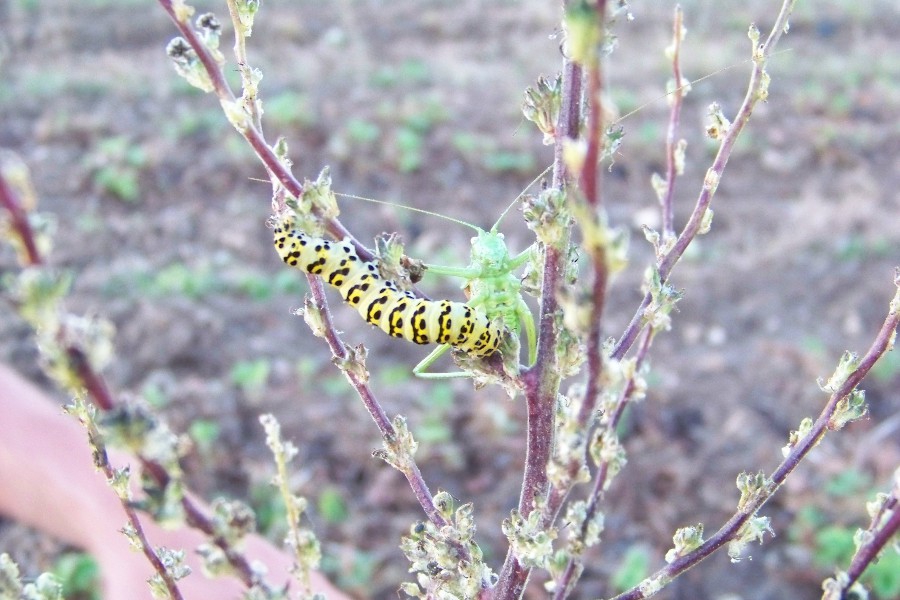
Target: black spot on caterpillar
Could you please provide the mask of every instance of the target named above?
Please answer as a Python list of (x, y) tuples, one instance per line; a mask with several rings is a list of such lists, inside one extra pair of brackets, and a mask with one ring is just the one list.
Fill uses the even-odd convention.
[(495, 353), (503, 335), (501, 326), (489, 320), (486, 315), (465, 303), (443, 300), (427, 300), (415, 297), (411, 292), (400, 290), (394, 282), (383, 278), (374, 262), (361, 260), (352, 244), (347, 240), (337, 242), (311, 236), (294, 228), (289, 220), (279, 220), (274, 226), (274, 242), (276, 250), (285, 263), (321, 277), (325, 281), (339, 290), (341, 297), (367, 321), (394, 337), (400, 337), (418, 344), (436, 343), (450, 345), (476, 357), (485, 357)]

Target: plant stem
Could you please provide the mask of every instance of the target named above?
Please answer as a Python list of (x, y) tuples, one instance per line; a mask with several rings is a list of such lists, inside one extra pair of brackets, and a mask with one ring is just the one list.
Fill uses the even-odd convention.
[[(357, 393), (378, 428), (383, 439), (388, 440), (395, 438), (397, 433), (388, 416), (368, 384), (351, 369), (341, 369)], [(334, 325), (327, 304), (321, 278), (313, 275), (307, 275), (314, 304), (321, 314), (326, 340), (334, 356), (339, 359), (347, 359), (349, 354)], [(416, 498), (431, 522), (439, 528), (448, 524), (434, 504), (433, 497), (412, 456), (408, 456), (407, 467), (402, 470)]]
[[(742, 527), (774, 494), (787, 477), (821, 440), (829, 428), (840, 401), (847, 397), (864, 378), (875, 363), (892, 345), (900, 320), (900, 268), (895, 277), (896, 292), (889, 312), (869, 349), (858, 365), (832, 394), (819, 416), (807, 434), (792, 447), (787, 456), (767, 480), (768, 484), (739, 508), (737, 512), (710, 537), (694, 550), (679, 557), (647, 579), (665, 582), (683, 573), (738, 536)], [(614, 600), (637, 600), (647, 597), (638, 586), (615, 597)]]
[[(765, 42), (761, 42), (758, 55), (753, 57), (753, 67), (745, 97), (730, 127), (724, 137), (705, 179), (694, 208), (687, 223), (671, 249), (658, 260), (657, 266), (662, 283), (667, 281), (675, 265), (697, 234), (701, 226), (706, 211), (709, 207), (736, 142), (758, 103), (762, 99), (766, 80), (765, 70), (768, 60), (781, 37), (786, 30), (789, 17), (797, 0), (785, 0)], [(652, 300), (648, 291), (613, 350), (611, 358), (620, 359), (625, 355), (633, 344), (643, 324), (642, 318), (645, 310)]]
[[(174, 10), (172, 0), (158, 0), (163, 9), (169, 14), (180, 33), (198, 56), (213, 84), (214, 92), (223, 106), (237, 103), (237, 98), (227, 84), (222, 69), (188, 22), (178, 20)], [(303, 192), (303, 186), (294, 176), (290, 170), (277, 156), (274, 150), (267, 142), (261, 130), (253, 125), (252, 121), (237, 130), (244, 137), (266, 169), (271, 180), (281, 185), (293, 198), (300, 198)], [(336, 219), (329, 219), (325, 221), (326, 230), (336, 239), (349, 238), (354, 245), (359, 256), (364, 260), (371, 260), (375, 257), (370, 250), (362, 244)]]
[(674, 235), (674, 193), (677, 174), (676, 155), (676, 140), (684, 92), (681, 82), (682, 80), (680, 60), (680, 52), (683, 28), (683, 9), (676, 5), (673, 27), (672, 60), (674, 87), (671, 97), (671, 106), (666, 139), (666, 186), (665, 195), (662, 200), (662, 211), (663, 231), (664, 239)]
[(18, 195), (8, 181), (4, 173), (3, 165), (0, 163), (0, 204), (9, 216), (9, 225), (18, 237), (25, 252), (24, 261), (24, 266), (34, 266), (41, 265), (43, 260), (37, 248), (34, 237), (34, 233), (28, 222), (27, 214)]
[[(559, 247), (545, 247), (542, 275), (537, 356), (535, 364), (522, 374), (528, 416), (526, 462), (518, 511), (525, 517), (535, 509), (535, 500), (545, 500), (549, 488), (546, 470), (552, 448), (554, 407), (560, 383), (556, 354), (558, 331), (556, 323), (559, 308), (556, 297), (557, 290), (565, 270), (565, 259), (569, 236), (565, 236)], [(563, 191), (569, 184), (569, 177), (563, 157), (563, 141), (577, 138), (581, 119), (582, 68), (567, 59), (563, 65), (562, 87), (562, 99), (556, 132), (552, 181), (552, 186)], [(513, 599), (521, 597), (531, 571), (518, 561), (510, 548), (500, 572), (498, 583), (493, 590), (494, 599)]]
[[(882, 507), (881, 511), (873, 518), (867, 541), (860, 546), (853, 558), (847, 573), (848, 578), (844, 586), (844, 591), (848, 590), (859, 578), (864, 570), (871, 564), (877, 560), (878, 556), (884, 548), (897, 534), (900, 529), (900, 490), (900, 482), (894, 486), (891, 494)], [(890, 511), (890, 515), (886, 520), (882, 521), (885, 511)]]

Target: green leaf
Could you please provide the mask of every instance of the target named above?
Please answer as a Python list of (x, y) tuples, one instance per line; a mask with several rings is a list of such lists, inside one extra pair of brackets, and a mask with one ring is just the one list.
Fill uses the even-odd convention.
[(618, 592), (622, 592), (631, 588), (637, 585), (649, 575), (650, 561), (650, 557), (648, 551), (641, 547), (635, 546), (628, 549), (621, 563), (612, 576), (611, 582), (614, 588)]
[(189, 434), (196, 444), (202, 453), (208, 453), (214, 446), (221, 432), (219, 424), (214, 421), (203, 419), (197, 419), (190, 424), (189, 429)]
[(830, 568), (837, 564), (847, 564), (853, 555), (856, 549), (854, 541), (854, 531), (846, 527), (840, 526), (828, 526), (816, 533), (815, 540), (815, 552), (814, 559), (816, 564), (824, 568)]
[(100, 600), (100, 581), (99, 566), (93, 557), (88, 554), (80, 552), (72, 552), (61, 555), (54, 564), (53, 573), (62, 585), (63, 591), (63, 597), (72, 599), (87, 600)]
[(318, 510), (326, 522), (333, 524), (339, 524), (347, 519), (349, 512), (345, 501), (340, 491), (336, 488), (328, 486), (321, 493), (318, 500)]
[(245, 391), (255, 391), (263, 388), (267, 382), (271, 366), (270, 362), (265, 357), (250, 361), (239, 361), (232, 367), (231, 374), (231, 378), (232, 382)]

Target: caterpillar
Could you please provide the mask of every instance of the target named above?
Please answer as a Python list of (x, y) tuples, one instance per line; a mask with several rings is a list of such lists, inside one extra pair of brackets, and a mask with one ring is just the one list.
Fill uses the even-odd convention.
[(274, 225), (274, 243), (277, 253), (286, 264), (322, 277), (324, 281), (338, 289), (344, 301), (354, 308), (368, 323), (377, 326), (387, 334), (419, 344), (435, 343), (455, 347), (475, 357), (488, 357), (499, 348), (503, 332), (502, 325), (489, 320), (485, 314), (467, 304), (448, 300), (427, 300), (415, 297), (411, 292), (400, 290), (394, 282), (381, 276), (375, 262), (362, 260), (348, 238), (338, 242), (311, 236), (295, 228), (290, 219), (279, 219)]

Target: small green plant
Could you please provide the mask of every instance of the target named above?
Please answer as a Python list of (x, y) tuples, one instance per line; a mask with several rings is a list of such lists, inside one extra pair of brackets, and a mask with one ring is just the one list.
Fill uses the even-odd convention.
[(396, 156), (396, 166), (399, 172), (404, 173), (409, 173), (417, 170), (423, 165), (425, 158), (424, 154), (425, 150), (425, 139), (422, 134), (417, 128), (403, 126), (394, 131), (394, 140)]
[(219, 271), (208, 264), (191, 267), (183, 263), (178, 262), (169, 264), (154, 272), (145, 274), (140, 286), (144, 293), (153, 297), (165, 297), (177, 295), (195, 299), (199, 299), (213, 293), (221, 292), (224, 287), (219, 275)]
[(454, 148), (465, 158), (471, 162), (481, 164), (489, 171), (497, 173), (533, 173), (538, 163), (534, 155), (528, 151), (518, 151), (499, 148), (493, 139), (485, 136), (462, 132), (454, 135), (452, 141)]
[(381, 128), (373, 122), (362, 119), (355, 118), (349, 119), (345, 125), (346, 134), (351, 143), (366, 145), (372, 144), (380, 138), (382, 134)]
[(257, 531), (268, 538), (274, 540), (283, 538), (286, 530), (286, 510), (283, 498), (273, 486), (268, 483), (253, 485), (250, 490), (250, 503), (256, 518)]
[[(857, 529), (838, 525), (826, 525), (817, 529), (814, 535), (814, 562), (824, 572), (830, 572), (836, 564), (842, 567), (849, 565), (857, 550)], [(862, 577), (864, 584), (870, 587), (878, 600), (889, 600), (900, 596), (900, 554), (889, 549), (865, 571)]]
[(618, 567), (611, 579), (610, 583), (617, 592), (621, 592), (634, 587), (647, 578), (651, 571), (651, 557), (650, 553), (645, 547), (635, 546), (627, 550)]
[(531, 153), (527, 152), (495, 151), (485, 155), (484, 159), (484, 165), (487, 170), (499, 173), (527, 173), (534, 172), (537, 163), (535, 158)]
[(209, 455), (214, 451), (221, 432), (221, 428), (219, 424), (213, 420), (203, 419), (196, 419), (189, 425), (189, 434), (202, 455)]
[(286, 91), (269, 98), (265, 103), (266, 117), (271, 120), (273, 125), (281, 129), (287, 127), (298, 127), (302, 128), (311, 126), (315, 121), (315, 115), (310, 105), (310, 101), (307, 96), (291, 91)]
[(875, 366), (872, 371), (873, 376), (878, 380), (882, 382), (889, 382), (900, 377), (900, 353), (896, 352), (892, 352), (884, 355)]
[(361, 596), (371, 593), (371, 584), (381, 561), (374, 552), (356, 549), (350, 549), (348, 553), (339, 556), (327, 554), (323, 556), (322, 565), (323, 571), (333, 578), (338, 586), (351, 592), (355, 592)]
[(54, 565), (52, 571), (62, 586), (62, 596), (68, 600), (100, 600), (101, 596), (99, 567), (93, 557), (87, 554), (78, 552), (69, 552), (59, 556)]
[(251, 394), (257, 394), (264, 390), (271, 368), (271, 364), (269, 360), (261, 358), (256, 360), (240, 361), (234, 364), (231, 370), (231, 381), (246, 393)]
[(317, 506), (319, 514), (327, 523), (334, 524), (338, 524), (343, 522), (347, 519), (349, 512), (346, 502), (340, 490), (332, 486), (326, 486), (320, 493)]
[(375, 70), (371, 76), (370, 82), (373, 86), (386, 88), (390, 88), (400, 86), (413, 86), (428, 83), (432, 77), (430, 68), (425, 62), (414, 59), (404, 61), (396, 66), (382, 66)]
[[(840, 568), (846, 568), (851, 562), (858, 549), (860, 528), (851, 524), (836, 522), (842, 520), (843, 515), (834, 515), (831, 506), (856, 505), (876, 494), (871, 479), (866, 475), (854, 469), (848, 469), (837, 474), (828, 480), (823, 487), (825, 494), (823, 506), (806, 506), (799, 511), (789, 531), (789, 536), (793, 543), (804, 544), (811, 541), (814, 565), (824, 573), (832, 572), (836, 565)], [(900, 596), (900, 554), (887, 548), (877, 561), (868, 567), (862, 577), (862, 581), (871, 588), (878, 599), (888, 600)]]
[(147, 158), (143, 148), (127, 136), (114, 136), (101, 141), (98, 145), (96, 151), (88, 158), (88, 164), (93, 166), (93, 180), (98, 188), (116, 198), (131, 203), (138, 201), (141, 193), (139, 181), (141, 169), (146, 166)]

